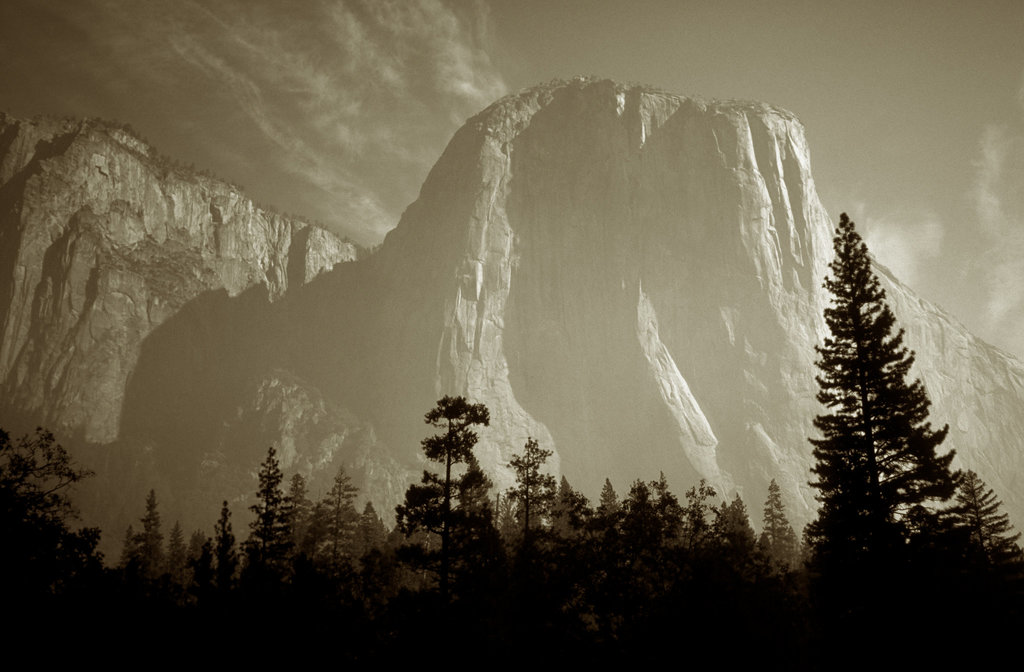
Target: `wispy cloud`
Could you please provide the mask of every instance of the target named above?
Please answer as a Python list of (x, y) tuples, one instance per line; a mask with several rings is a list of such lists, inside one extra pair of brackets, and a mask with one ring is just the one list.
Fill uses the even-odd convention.
[(377, 239), (397, 222), (397, 215), (414, 196), (421, 180), (449, 136), (466, 118), (504, 92), (504, 85), (479, 38), (486, 17), (472, 6), (451, 7), (436, 0), (336, 0), (305, 5), (298, 11), (283, 3), (226, 2), (183, 5), (171, 42), (178, 56), (216, 84), (226, 86), (239, 107), (259, 131), (283, 153), (274, 159), (280, 168), (309, 182), (322, 192), (333, 219), (341, 219), (363, 239)]
[[(95, 107), (153, 133), (182, 140), (182, 147), (159, 146), (167, 154), (181, 151), (197, 159), (243, 157), (243, 166), (208, 166), (248, 186), (253, 197), (327, 222), (365, 242), (376, 242), (395, 224), (458, 125), (506, 92), (504, 82), (488, 56), (488, 16), (484, 3), (438, 0), (310, 0), (298, 3), (275, 0), (55, 0), (37, 8), (26, 0), (13, 0), (25, 4), (38, 34), (24, 43), (45, 53), (65, 53), (82, 79), (92, 81), (64, 94), (107, 99)], [(42, 27), (59, 24), (68, 28), (59, 34)]]
[(971, 193), (981, 238), (979, 251), (971, 266), (971, 277), (977, 281), (983, 300), (982, 325), (995, 341), (1020, 354), (1024, 354), (1024, 88), (1018, 94), (1022, 112), (1014, 123), (987, 126), (979, 142), (979, 155), (975, 165), (975, 181)]
[(943, 252), (945, 230), (942, 222), (934, 213), (922, 211), (899, 211), (875, 216), (865, 214), (863, 221), (865, 241), (876, 259), (891, 270), (903, 281), (912, 287), (919, 287), (925, 284), (925, 279)]

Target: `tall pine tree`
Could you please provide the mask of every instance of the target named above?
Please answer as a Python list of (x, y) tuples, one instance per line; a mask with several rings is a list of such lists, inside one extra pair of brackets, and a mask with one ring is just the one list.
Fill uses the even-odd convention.
[(775, 569), (786, 571), (797, 566), (800, 558), (800, 546), (795, 533), (785, 514), (781, 488), (773, 478), (769, 486), (768, 496), (765, 502), (763, 513), (762, 532), (758, 540), (758, 548)]
[(282, 488), (283, 477), (275, 449), (271, 446), (258, 474), (257, 502), (249, 508), (256, 518), (250, 523), (250, 535), (244, 544), (247, 561), (246, 570), (249, 579), (268, 587), (281, 580), (287, 575), (292, 547), (292, 536), (290, 526), (290, 507)]
[(939, 455), (936, 450), (946, 436), (948, 426), (934, 432), (927, 420), (930, 403), (921, 381), (906, 382), (915, 357), (903, 344), (904, 330), (896, 329), (895, 317), (887, 305), (866, 246), (844, 212), (833, 241), (835, 257), (824, 285), (833, 298), (824, 315), (830, 334), (818, 348), (818, 400), (828, 411), (813, 421), (822, 438), (811, 439), (815, 461), (813, 487), (818, 490), (819, 517), (808, 526), (807, 535), (818, 561), (851, 567), (864, 561), (876, 564), (900, 547), (909, 535), (908, 513), (913, 511), (915, 520), (927, 519), (932, 504), (950, 499), (955, 489), (955, 479), (949, 468), (954, 452)]
[(439, 577), (439, 587), (442, 601), (448, 603), (452, 532), (455, 519), (453, 501), (458, 499), (461, 478), (453, 472), (453, 467), (473, 461), (472, 451), (478, 439), (472, 425), (489, 425), (489, 411), (484, 404), (471, 404), (463, 397), (444, 396), (425, 416), (425, 422), (445, 432), (423, 439), (422, 444), (426, 458), (444, 465), (443, 475), (424, 470), (421, 485), (412, 484), (407, 490), (404, 504), (396, 507), (397, 526), (409, 536), (421, 531), (436, 533), (441, 539)]
[(516, 503), (523, 534), (523, 543), (525, 547), (531, 543), (531, 529), (544, 525), (556, 495), (556, 484), (554, 476), (541, 472), (546, 460), (553, 454), (551, 450), (541, 448), (535, 439), (529, 438), (526, 443), (522, 454), (513, 456), (510, 463), (516, 475), (516, 485), (508, 491), (508, 497)]

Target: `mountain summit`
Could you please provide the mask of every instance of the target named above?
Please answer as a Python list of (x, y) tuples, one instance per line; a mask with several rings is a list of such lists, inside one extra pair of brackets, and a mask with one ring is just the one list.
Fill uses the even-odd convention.
[[(423, 415), (442, 394), (465, 395), (491, 410), (476, 453), (501, 488), (510, 483), (509, 460), (532, 437), (557, 454), (553, 466), (593, 499), (607, 476), (621, 493), (635, 480), (664, 476), (678, 493), (704, 478), (725, 497), (737, 493), (756, 508), (775, 478), (795, 522), (808, 521), (816, 506), (810, 486), (812, 420), (821, 410), (815, 399), (815, 347), (825, 336), (823, 280), (831, 257), (832, 223), (816, 195), (803, 128), (793, 114), (761, 103), (704, 101), (607, 81), (579, 79), (540, 86), (501, 99), (460, 128), (398, 224), (373, 256), (353, 262), (341, 242), (317, 228), (262, 214), (220, 182), (183, 179), (138, 156), (142, 150), (100, 138), (99, 146), (7, 119), (0, 130), (0, 298), (2, 413), (36, 418), (132, 463), (121, 471), (156, 480), (176, 494), (166, 499), (211, 521), (229, 486), (244, 491), (268, 442), (281, 447), (283, 467), (317, 477), (344, 463), (380, 510), (393, 506), (417, 470)], [(1024, 373), (1021, 362), (979, 340), (879, 267), (884, 286), (931, 399), (933, 425), (951, 425), (946, 446), (999, 493), (1012, 517), (1024, 519)], [(117, 347), (127, 328), (138, 346)], [(104, 352), (101, 366), (81, 352)]]

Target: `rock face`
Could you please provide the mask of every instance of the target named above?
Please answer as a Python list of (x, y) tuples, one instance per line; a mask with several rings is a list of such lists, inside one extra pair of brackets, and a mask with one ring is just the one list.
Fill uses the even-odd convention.
[[(231, 342), (231, 336), (205, 333), (209, 327), (228, 325), (217, 309), (244, 295), (249, 322), (294, 286), (306, 283), (339, 263), (355, 260), (356, 247), (319, 228), (262, 210), (232, 185), (177, 168), (123, 128), (96, 121), (19, 120), (0, 115), (0, 391), (3, 416), (27, 418), (84, 444), (109, 444), (123, 438), (151, 416), (125, 413), (148, 405), (139, 375), (145, 371), (147, 349), (166, 341), (167, 324), (189, 317), (196, 349), (177, 352), (183, 358), (159, 363), (168, 370), (195, 365), (213, 355), (201, 349), (217, 341)], [(189, 410), (188, 397), (203, 397), (207, 390), (173, 390), (161, 415), (165, 426), (194, 422), (175, 410)], [(154, 389), (164, 381), (152, 379)]]
[[(759, 103), (701, 101), (606, 81), (579, 80), (537, 87), (503, 99), (468, 122), (453, 139), (413, 203), (367, 268), (367, 283), (380, 291), (365, 320), (379, 349), (368, 354), (358, 390), (372, 390), (359, 414), (372, 417), (391, 446), (415, 446), (416, 433), (398, 430), (442, 393), (463, 393), (491, 408), (492, 422), (477, 451), (500, 485), (508, 484), (507, 461), (530, 434), (556, 450), (560, 467), (572, 483), (594, 498), (606, 476), (622, 492), (634, 478), (655, 479), (662, 470), (679, 493), (703, 476), (723, 494), (740, 493), (756, 513), (772, 477), (782, 485), (791, 517), (803, 524), (817, 510), (810, 481), (812, 418), (822, 411), (815, 399), (815, 349), (825, 335), (823, 312), (829, 298), (821, 286), (831, 260), (833, 225), (817, 198), (803, 128), (791, 113)], [(933, 401), (932, 422), (952, 426), (946, 448), (957, 449), (960, 464), (983, 473), (1018, 520), (1024, 520), (1024, 485), (1016, 480), (1024, 467), (1022, 367), (1018, 361), (978, 340), (940, 310), (924, 301), (879, 268)]]
[[(810, 480), (812, 421), (817, 413), (814, 346), (824, 338), (825, 279), (834, 227), (817, 198), (802, 126), (789, 112), (758, 103), (702, 101), (607, 81), (578, 80), (538, 87), (501, 99), (457, 132), (420, 192), (376, 254), (351, 264), (352, 250), (321, 230), (263, 213), (223, 183), (159, 171), (146, 146), (112, 128), (5, 121), (0, 139), (0, 263), (0, 370), (5, 408), (38, 413), (46, 422), (90, 442), (141, 455), (135, 472), (165, 483), (172, 499), (220, 502), (223, 483), (249, 485), (256, 468), (251, 445), (274, 442), (292, 469), (328, 475), (340, 463), (357, 469), (367, 497), (390, 512), (420, 465), (420, 440), (430, 432), (420, 420), (442, 394), (462, 394), (487, 405), (492, 415), (475, 452), (500, 489), (510, 484), (509, 459), (532, 436), (557, 453), (551, 464), (593, 499), (608, 476), (621, 494), (634, 479), (666, 478), (678, 494), (704, 477), (724, 496), (740, 493), (755, 517), (772, 478), (782, 486), (792, 521), (802, 525), (816, 510)], [(878, 267), (933, 403), (931, 422), (952, 427), (946, 445), (998, 492), (1014, 520), (1024, 520), (1024, 366), (976, 337)], [(195, 513), (205, 526), (216, 516), (216, 506)]]

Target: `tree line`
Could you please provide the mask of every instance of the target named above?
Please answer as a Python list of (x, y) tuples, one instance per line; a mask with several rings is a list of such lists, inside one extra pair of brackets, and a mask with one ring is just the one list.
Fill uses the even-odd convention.
[(118, 626), (145, 637), (153, 624), (185, 637), (216, 630), (224, 639), (285, 636), (329, 643), (337, 660), (415, 658), (447, 641), (462, 655), (499, 652), (508, 660), (652, 661), (709, 650), (727, 652), (730, 664), (782, 662), (790, 669), (834, 668), (840, 650), (845, 664), (878, 660), (880, 633), (891, 633), (901, 645), (885, 653), (889, 662), (949, 662), (950, 651), (978, 646), (997, 651), (1024, 622), (1024, 555), (996, 494), (972, 471), (952, 470), (953, 451), (940, 452), (948, 431), (928, 424), (929, 399), (920, 381), (907, 381), (913, 364), (854, 225), (843, 214), (834, 240), (835, 256), (826, 286), (834, 299), (824, 315), (831, 334), (818, 349), (818, 398), (825, 411), (814, 420), (812, 485), (821, 507), (800, 539), (788, 521), (779, 486), (772, 480), (756, 534), (743, 498), (728, 499), (702, 480), (677, 498), (664, 477), (634, 481), (621, 497), (607, 480), (596, 503), (545, 469), (551, 451), (530, 438), (510, 462), (516, 484), (499, 494), (473, 455), (478, 429), (489, 424), (489, 410), (462, 397), (442, 397), (423, 419), (437, 432), (421, 441), (425, 457), (435, 465), (408, 489), (389, 531), (369, 502), (359, 513), (351, 479), (340, 469), (329, 492), (313, 501), (301, 474), (286, 482), (273, 446), (260, 466), (252, 521), (243, 540), (232, 527), (230, 506), (224, 501), (212, 538), (197, 530), (187, 539), (177, 523), (165, 538), (155, 490), (150, 492), (138, 523), (128, 527), (117, 567), (107, 567), (96, 550), (99, 529), (75, 529), (69, 489), (89, 473), (80, 471), (48, 431), (14, 440), (0, 431), (0, 469), (4, 546), (1, 574), (9, 604), (28, 613), (89, 609), (99, 599), (122, 615)]

